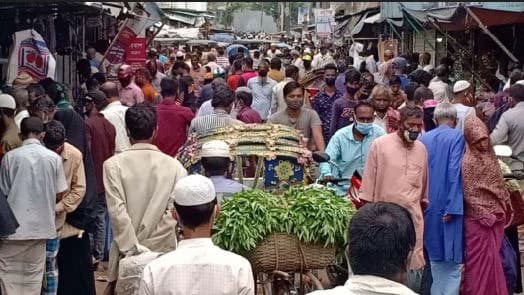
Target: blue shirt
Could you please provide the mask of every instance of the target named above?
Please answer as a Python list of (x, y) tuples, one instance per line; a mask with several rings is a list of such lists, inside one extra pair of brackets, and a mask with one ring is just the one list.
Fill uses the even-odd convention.
[[(463, 245), (463, 190), (461, 170), (462, 162), (465, 146), (464, 138), (460, 129), (454, 129), (444, 124), (422, 135), (420, 140), (426, 147), (428, 155), (429, 188), (428, 192), (429, 206), (424, 212), (425, 218), (424, 244), (428, 252), (430, 261), (462, 263), (464, 250)], [(445, 223), (441, 220), (445, 214), (449, 214), (453, 216), (450, 222)]]
[(250, 190), (250, 188), (242, 184), (231, 179), (229, 179), (223, 176), (211, 176), (210, 179), (214, 184), (216, 193), (219, 201), (222, 201), (230, 196), (235, 193), (241, 192), (245, 190)]
[[(329, 142), (325, 151), (330, 157), (331, 161), (335, 163), (341, 170), (336, 167), (334, 167), (329, 163), (321, 163), (319, 166), (321, 176), (332, 176), (335, 178), (351, 178), (356, 170), (362, 177), (365, 163), (371, 144), (375, 139), (385, 134), (385, 131), (379, 125), (373, 124), (373, 128), (371, 132), (364, 137), (362, 141), (358, 141), (354, 138), (353, 131), (354, 124), (340, 129), (334, 134)], [(337, 195), (345, 195), (350, 186), (350, 182), (340, 182), (337, 188)]]

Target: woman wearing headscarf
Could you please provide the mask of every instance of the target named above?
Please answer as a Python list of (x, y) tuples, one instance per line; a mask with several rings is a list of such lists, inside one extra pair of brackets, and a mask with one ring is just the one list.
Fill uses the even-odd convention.
[(467, 145), (462, 165), (465, 207), (464, 212), (464, 220), (466, 251), (463, 294), (488, 295), (501, 295), (508, 294), (504, 272), (501, 259), (499, 253), (504, 235), (504, 227), (506, 220), (506, 210), (509, 199), (509, 195), (497, 159), (490, 142), (488, 129), (482, 121), (476, 116), (468, 116), (465, 121), (464, 134)]

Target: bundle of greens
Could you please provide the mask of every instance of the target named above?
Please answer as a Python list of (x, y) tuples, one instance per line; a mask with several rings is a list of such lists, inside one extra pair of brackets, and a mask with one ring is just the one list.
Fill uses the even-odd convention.
[(300, 241), (308, 243), (321, 243), (325, 246), (332, 245), (340, 249), (344, 247), (347, 241), (347, 225), (355, 210), (347, 200), (337, 196), (328, 188), (308, 187), (292, 188), (281, 195), (277, 195), (258, 190), (246, 191), (236, 194), (231, 198), (223, 203), (221, 213), (215, 225), (214, 242), (220, 247), (243, 255), (252, 250), (271, 233), (286, 233), (297, 236)]

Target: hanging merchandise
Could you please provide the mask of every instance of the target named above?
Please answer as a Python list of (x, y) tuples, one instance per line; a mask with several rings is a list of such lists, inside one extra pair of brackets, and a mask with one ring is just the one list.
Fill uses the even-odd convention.
[(398, 57), (398, 40), (396, 39), (389, 38), (380, 42), (379, 41), (378, 48), (379, 58), (381, 63), (384, 62), (384, 52), (387, 50), (391, 50), (396, 58), (397, 55)]
[(366, 62), (366, 68), (370, 73), (374, 73), (378, 71), (378, 69), (373, 55), (366, 56), (362, 56), (360, 55), (364, 50), (364, 46), (362, 43), (356, 42), (351, 45), (351, 46), (349, 50), (350, 56), (352, 56), (354, 61), (353, 65), (356, 69), (360, 69), (362, 62)]
[(7, 76), (7, 85), (11, 85), (14, 80), (21, 72), (25, 72), (32, 76), (32, 78), (38, 81), (49, 77), (54, 79), (55, 73), (56, 63), (55, 59), (49, 50), (44, 40), (40, 34), (32, 29), (19, 31), (14, 34), (14, 43), (9, 58), (9, 64)]

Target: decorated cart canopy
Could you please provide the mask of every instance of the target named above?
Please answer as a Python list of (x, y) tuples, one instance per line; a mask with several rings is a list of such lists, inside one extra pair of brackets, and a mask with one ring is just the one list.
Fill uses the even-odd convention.
[(253, 159), (256, 164), (255, 184), (260, 177), (264, 177), (264, 188), (277, 187), (281, 185), (297, 183), (304, 179), (304, 166), (308, 165), (311, 158), (311, 153), (306, 147), (306, 143), (301, 133), (293, 128), (277, 124), (247, 124), (227, 127), (223, 128), (213, 129), (197, 137), (190, 137), (188, 141), (177, 157), (185, 167), (193, 172), (200, 172), (200, 151), (203, 144), (208, 141), (215, 140), (222, 140), (230, 145), (231, 154), (235, 164), (235, 176), (242, 182), (246, 176), (242, 167)]

